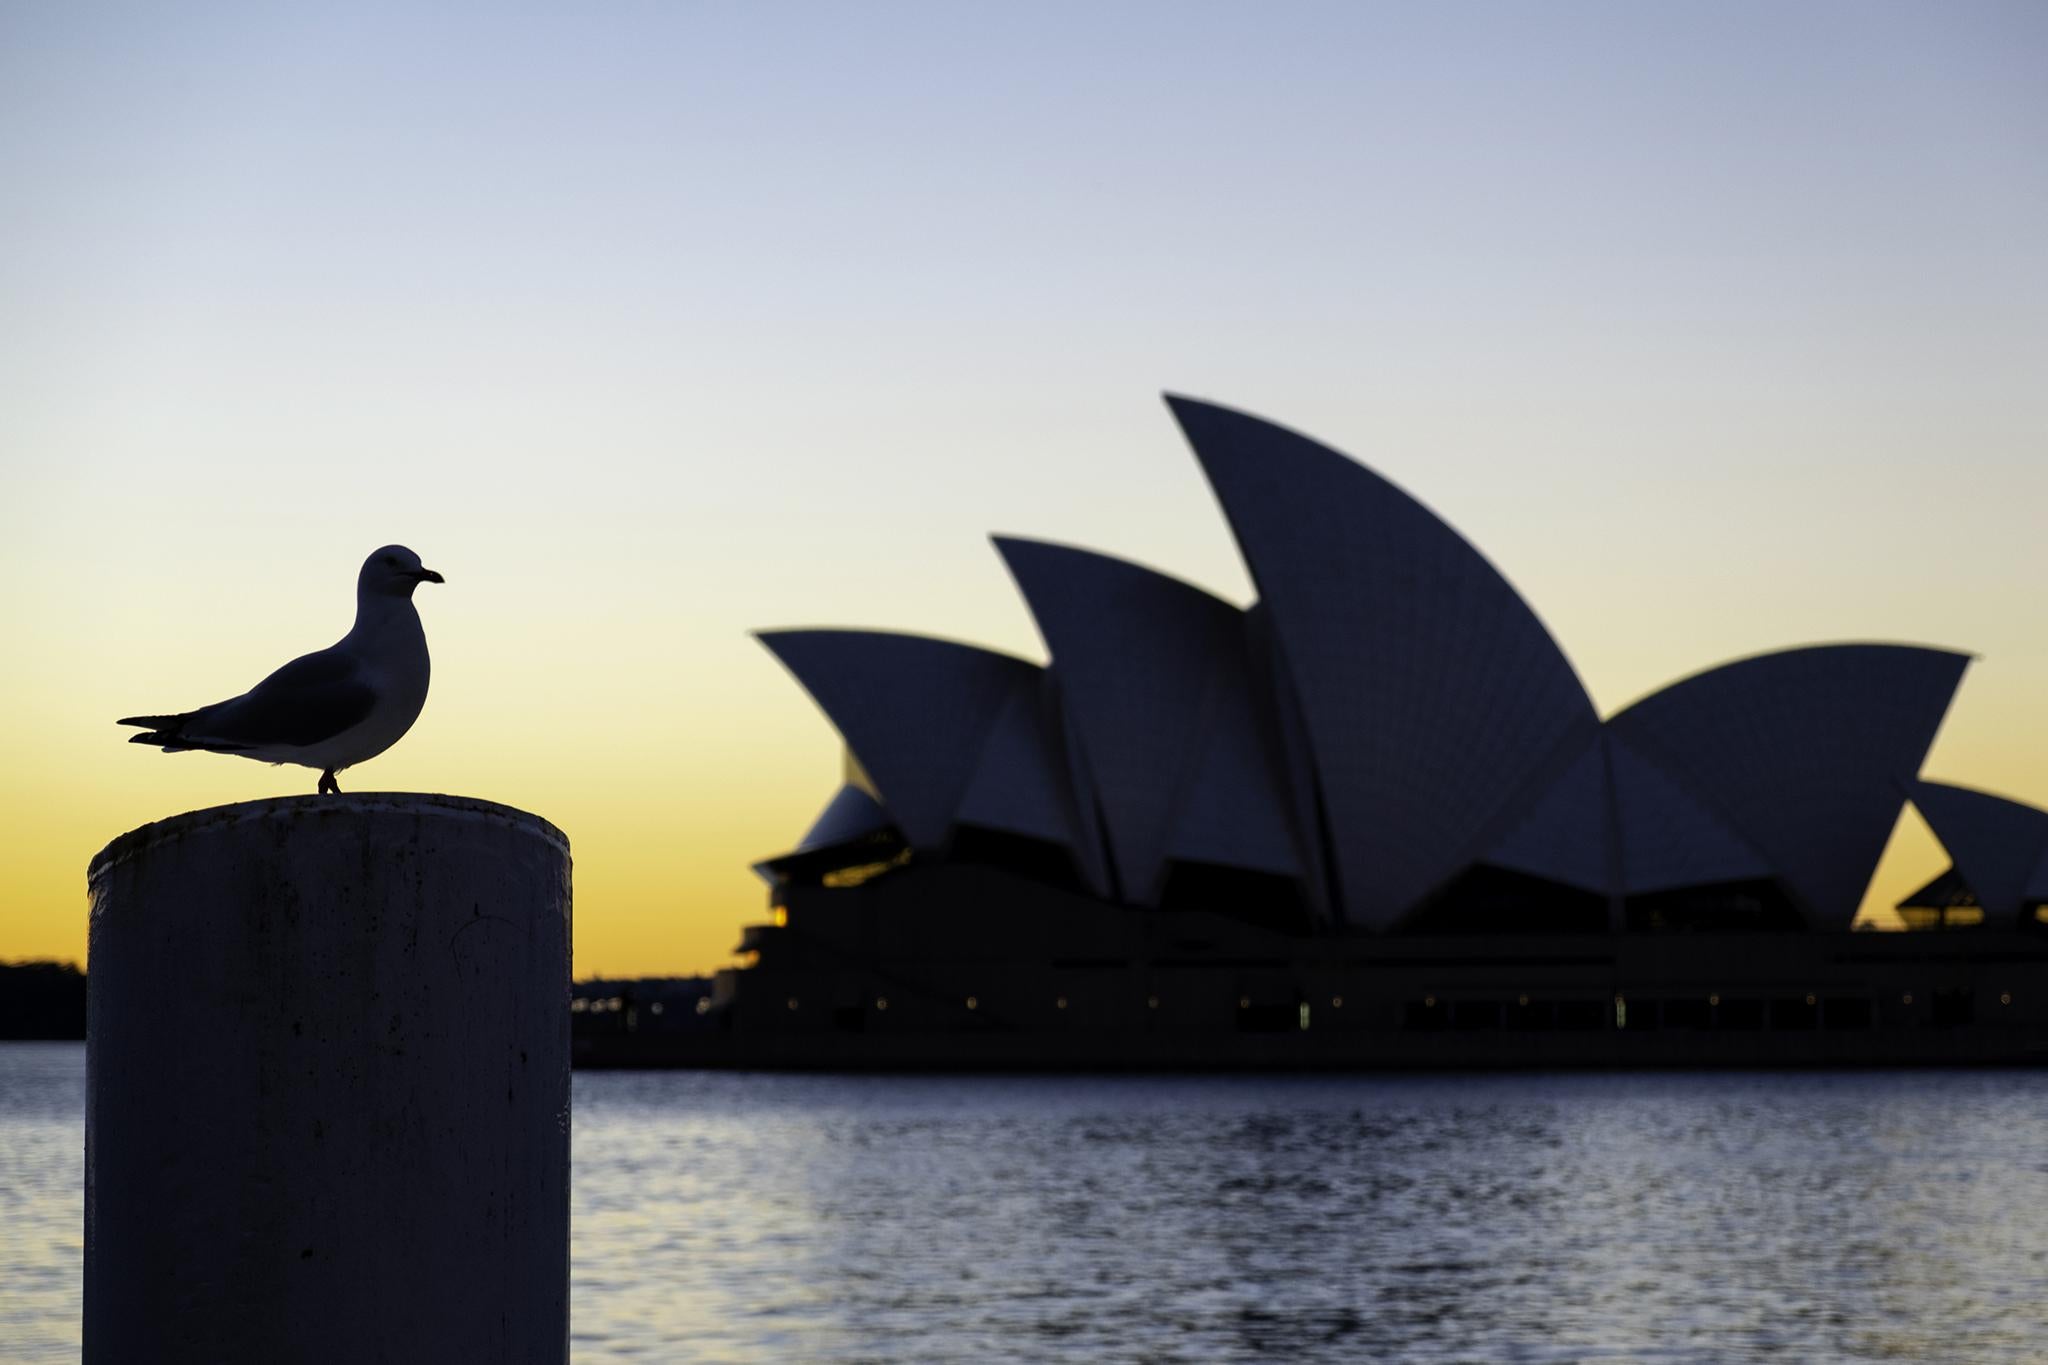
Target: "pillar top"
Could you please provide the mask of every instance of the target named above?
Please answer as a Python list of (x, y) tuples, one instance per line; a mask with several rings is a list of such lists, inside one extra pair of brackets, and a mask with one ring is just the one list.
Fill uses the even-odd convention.
[(529, 832), (554, 845), (567, 858), (570, 840), (558, 827), (536, 815), (507, 805), (479, 799), (431, 793), (375, 792), (320, 796), (304, 795), (261, 799), (194, 810), (142, 825), (114, 839), (95, 855), (88, 866), (88, 885), (97, 881), (117, 865), (148, 850), (197, 835), (213, 834), (244, 825), (275, 820), (306, 822), (344, 815), (398, 814), (490, 823)]

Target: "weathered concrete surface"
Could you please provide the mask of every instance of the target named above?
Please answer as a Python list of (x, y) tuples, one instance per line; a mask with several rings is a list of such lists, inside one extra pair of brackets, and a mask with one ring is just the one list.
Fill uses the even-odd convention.
[(266, 800), (191, 812), (119, 837), (91, 862), (84, 1351), (85, 1362), (561, 1362), (567, 1360), (570, 864), (566, 839), (543, 819), (493, 803), (429, 795), (375, 794)]

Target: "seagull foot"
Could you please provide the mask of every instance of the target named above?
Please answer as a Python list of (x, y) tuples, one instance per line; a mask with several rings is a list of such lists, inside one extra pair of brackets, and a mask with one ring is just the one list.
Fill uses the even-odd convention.
[(329, 794), (340, 795), (340, 789), (333, 770), (327, 770), (322, 773), (318, 786), (318, 794), (325, 795)]

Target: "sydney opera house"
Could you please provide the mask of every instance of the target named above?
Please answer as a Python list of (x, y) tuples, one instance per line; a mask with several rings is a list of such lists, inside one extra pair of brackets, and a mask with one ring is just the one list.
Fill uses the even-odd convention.
[[(1045, 640), (1046, 664), (933, 637), (855, 630), (768, 631), (761, 636), (844, 738), (845, 783), (793, 851), (761, 862), (773, 920), (745, 932), (746, 964), (722, 975), (695, 1020), (701, 1057), (761, 1066), (1170, 1066), (1589, 1065), (2017, 1061), (2048, 1058), (2048, 812), (1918, 776), (1970, 658), (1947, 649), (1876, 643), (1818, 644), (1710, 667), (1603, 718), (1543, 622), (1492, 564), (1422, 503), (1352, 459), (1288, 429), (1203, 401), (1167, 400), (1224, 512), (1258, 595), (1249, 609), (1108, 554), (1020, 538), (995, 541)], [(1907, 801), (1925, 817), (1954, 864), (1898, 910), (1910, 932), (1851, 932), (1874, 870)]]

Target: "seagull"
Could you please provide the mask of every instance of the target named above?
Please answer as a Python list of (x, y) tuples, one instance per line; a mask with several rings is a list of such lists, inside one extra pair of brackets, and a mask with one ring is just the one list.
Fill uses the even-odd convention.
[(428, 692), (430, 659), (420, 618), (411, 598), (419, 582), (444, 583), (442, 575), (424, 567), (418, 555), (402, 545), (388, 545), (373, 552), (361, 567), (357, 584), (357, 614), (351, 631), (335, 646), (292, 660), (242, 695), (182, 714), (124, 718), (117, 725), (147, 727), (129, 742), (159, 746), (166, 754), (194, 750), (234, 754), (274, 764), (291, 763), (322, 771), (317, 793), (340, 795), (336, 773), (381, 754), (406, 734), (422, 710)]

